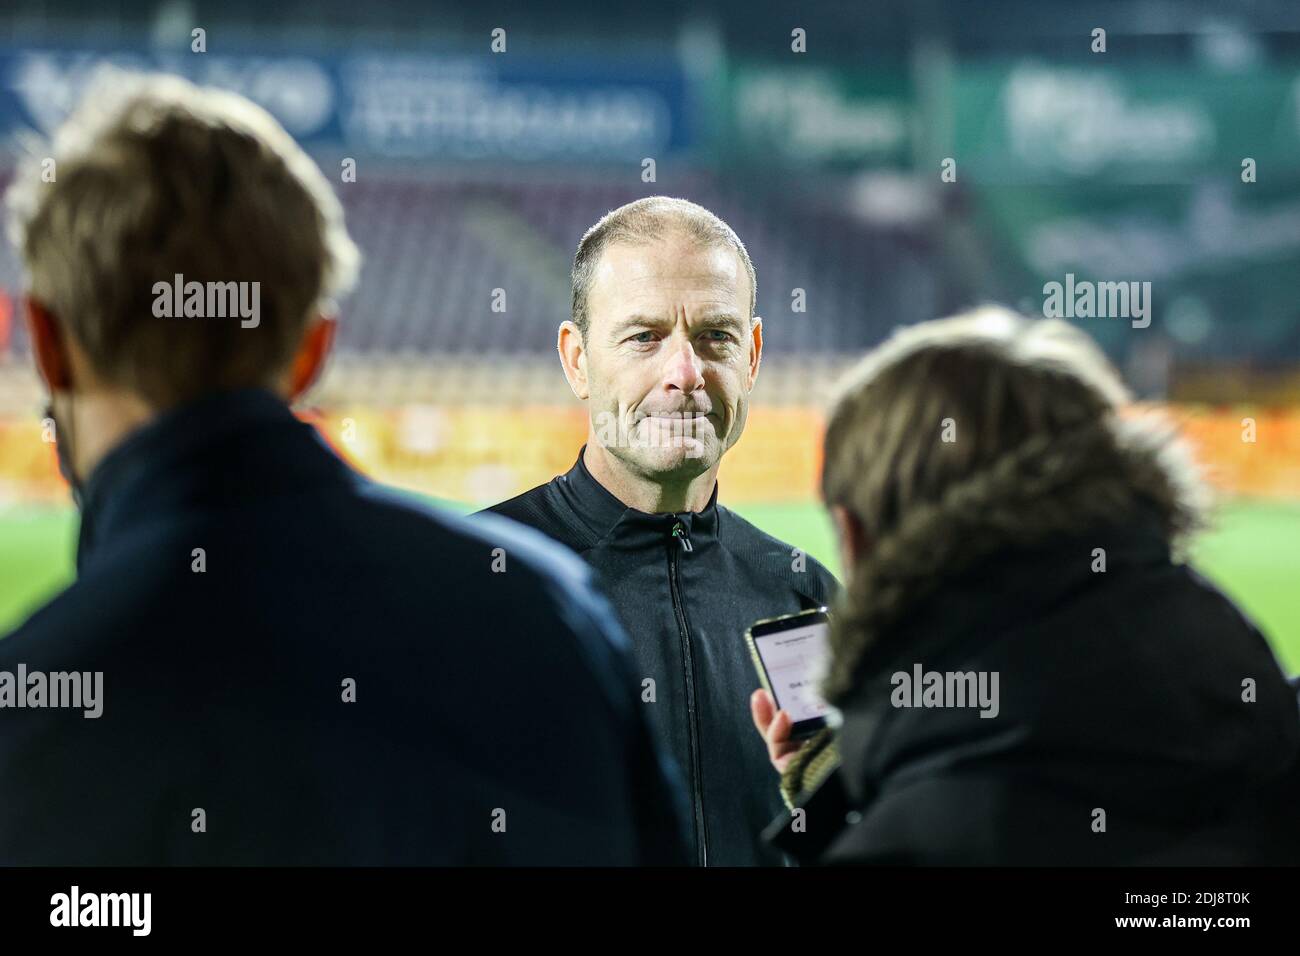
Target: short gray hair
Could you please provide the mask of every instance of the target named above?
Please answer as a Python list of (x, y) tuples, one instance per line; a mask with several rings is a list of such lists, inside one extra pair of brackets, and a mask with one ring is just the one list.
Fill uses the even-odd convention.
[[(108, 72), (90, 82), (90, 92), (43, 150), (25, 158), (7, 198), (9, 234), (24, 260), (30, 294), (51, 310), (106, 381), (131, 389), (157, 409), (221, 388), (269, 385), (287, 366), (313, 314), (350, 289), (358, 272), (359, 252), (344, 227), (342, 207), (324, 175), (269, 113), (235, 93), (195, 86), (179, 77)], [(259, 281), (261, 316), (257, 328), (240, 328), (240, 323), (177, 321), (152, 314), (154, 283), (171, 282), (175, 273), (200, 282)], [(53, 159), (53, 179), (41, 175)]]
[(734, 250), (743, 264), (751, 285), (748, 318), (753, 319), (756, 307), (756, 272), (744, 244), (728, 224), (704, 207), (684, 199), (661, 196), (653, 196), (637, 200), (610, 211), (586, 232), (579, 243), (572, 268), (572, 291), (571, 316), (585, 341), (589, 326), (588, 297), (594, 274), (605, 248), (614, 243), (644, 244), (657, 240), (673, 229), (682, 230), (693, 240), (705, 247), (724, 246)]

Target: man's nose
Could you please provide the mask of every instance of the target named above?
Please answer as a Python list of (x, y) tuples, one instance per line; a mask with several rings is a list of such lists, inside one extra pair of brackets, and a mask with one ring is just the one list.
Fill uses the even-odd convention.
[(667, 364), (664, 375), (664, 383), (667, 388), (680, 390), (684, 393), (689, 394), (701, 388), (704, 383), (702, 363), (689, 341), (680, 341), (669, 353), (666, 360)]

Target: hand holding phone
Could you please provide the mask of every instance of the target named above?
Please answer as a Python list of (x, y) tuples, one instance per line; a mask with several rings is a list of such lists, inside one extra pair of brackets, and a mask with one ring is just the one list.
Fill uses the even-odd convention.
[(829, 618), (826, 608), (812, 610), (756, 622), (745, 634), (760, 680), (771, 704), (757, 693), (751, 699), (751, 711), (756, 727), (766, 740), (774, 764), (780, 769), (784, 757), (798, 749), (797, 745), (787, 748), (782, 738), (786, 738), (778, 710), (787, 713), (791, 724), (788, 735), (789, 741), (798, 741), (813, 735), (826, 725), (826, 716), (830, 709), (817, 690), (828, 659), (827, 637)]
[(790, 762), (803, 746), (804, 741), (791, 738), (792, 723), (787, 712), (778, 709), (769, 692), (762, 688), (757, 688), (751, 696), (751, 715), (755, 726), (767, 746), (770, 762), (778, 774), (783, 774)]

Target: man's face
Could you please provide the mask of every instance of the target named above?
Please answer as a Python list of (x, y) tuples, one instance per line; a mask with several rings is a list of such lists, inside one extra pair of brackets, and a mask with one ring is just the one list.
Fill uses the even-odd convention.
[(648, 244), (615, 243), (603, 251), (588, 296), (589, 325), (585, 345), (589, 409), (597, 440), (634, 472), (652, 480), (688, 479), (707, 472), (740, 437), (746, 420), (748, 395), (756, 377), (761, 346), (759, 319), (749, 317), (750, 279), (737, 253), (727, 246), (705, 247), (681, 233), (672, 232)]

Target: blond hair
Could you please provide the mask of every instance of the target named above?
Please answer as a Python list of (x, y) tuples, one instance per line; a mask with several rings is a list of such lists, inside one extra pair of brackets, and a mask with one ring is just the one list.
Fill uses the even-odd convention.
[[(311, 317), (352, 286), (360, 255), (345, 229), (341, 205), (320, 171), (269, 113), (235, 93), (197, 87), (178, 77), (130, 75), (114, 70), (91, 81), (89, 93), (48, 144), (25, 159), (7, 197), (9, 234), (25, 263), (30, 294), (53, 313), (107, 382), (129, 388), (159, 409), (219, 388), (269, 385), (286, 368)], [(188, 282), (259, 282), (261, 319), (254, 329), (235, 322), (155, 317), (153, 309), (155, 283), (171, 283), (178, 273)]]
[(1130, 398), (1117, 373), (1092, 341), (1078, 329), (1058, 320), (1028, 320), (1001, 308), (985, 307), (960, 316), (901, 329), (845, 376), (831, 410), (825, 441), (823, 493), (827, 506), (844, 506), (862, 526), (867, 546), (849, 576), (832, 629), (832, 665), (824, 691), (833, 703), (851, 696), (862, 657), (912, 604), (985, 555), (1008, 549), (1033, 547), (1053, 536), (1080, 531), (1105, 521), (1124, 520), (1144, 500), (1158, 514), (1169, 542), (1176, 547), (1203, 522), (1207, 494), (1186, 449), (1163, 419), (1118, 415)]

